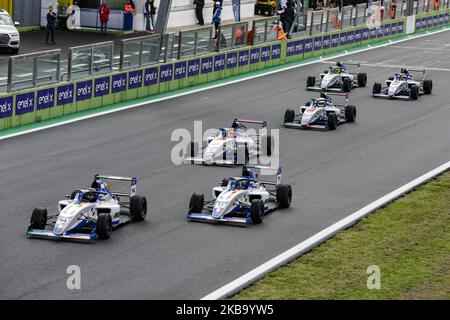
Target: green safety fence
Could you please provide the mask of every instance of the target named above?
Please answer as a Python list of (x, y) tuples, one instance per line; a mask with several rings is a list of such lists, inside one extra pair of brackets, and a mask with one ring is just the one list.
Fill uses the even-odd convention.
[[(277, 41), (203, 56), (124, 71), (119, 71), (106, 75), (46, 86), (0, 95), (0, 130), (21, 126), (62, 116), (166, 92), (189, 87), (272, 67), (283, 64), (350, 48), (405, 35), (406, 18), (383, 22), (378, 28), (370, 29), (366, 26), (357, 27), (285, 41)], [(416, 33), (444, 25), (449, 23), (449, 9), (437, 12), (424, 13), (416, 17)]]

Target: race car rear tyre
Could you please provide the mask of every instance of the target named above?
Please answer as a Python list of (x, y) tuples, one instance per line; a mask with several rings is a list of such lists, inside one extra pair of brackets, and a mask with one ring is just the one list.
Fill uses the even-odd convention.
[(413, 100), (417, 100), (419, 95), (419, 87), (414, 85), (409, 89), (411, 89), (410, 94), (410, 99)]
[(283, 209), (285, 208), (289, 208), (291, 203), (292, 195), (292, 189), (290, 185), (279, 184), (276, 189), (277, 195), (277, 201), (279, 205), (279, 208)]
[(200, 213), (203, 211), (204, 201), (204, 195), (202, 194), (198, 194), (194, 193), (191, 197), (190, 203), (189, 206), (189, 211), (195, 213)]
[(315, 77), (313, 76), (308, 76), (307, 81), (307, 82), (306, 86), (309, 87), (314, 87), (315, 85)]
[(373, 94), (380, 94), (381, 92), (382, 87), (381, 83), (374, 83), (373, 88)]
[(111, 235), (112, 231), (112, 219), (110, 213), (101, 213), (98, 215), (97, 222), (97, 227), (96, 225), (97, 230), (97, 234), (100, 239), (109, 239)]
[(356, 117), (356, 107), (352, 105), (349, 105), (345, 107), (345, 115), (346, 121), (351, 123), (355, 121)]
[(262, 200), (260, 199), (253, 199), (251, 203), (250, 214), (251, 222), (254, 224), (259, 224), (263, 222), (264, 212), (264, 204)]
[(130, 214), (132, 218), (132, 221), (137, 222), (145, 220), (147, 216), (147, 201), (145, 196), (144, 196), (135, 195), (130, 198)]
[(423, 84), (423, 88), (424, 94), (431, 94), (432, 90), (432, 80), (424, 80)]
[(47, 220), (47, 209), (38, 207), (40, 208), (35, 208), (32, 213), (30, 221), (30, 228), (32, 229), (36, 229), (41, 230), (45, 229), (46, 224)]
[(287, 109), (285, 112), (284, 117), (284, 123), (286, 123), (293, 122), (293, 121), (295, 117), (295, 111), (291, 109)]
[(358, 73), (357, 78), (359, 88), (360, 87), (365, 87), (367, 83), (367, 74), (365, 73)]
[(351, 82), (349, 78), (344, 78), (343, 81), (343, 91), (346, 92), (350, 92), (351, 90)]
[(337, 117), (336, 113), (332, 112), (328, 114), (328, 121), (327, 119), (328, 129), (331, 130), (335, 130), (337, 126)]

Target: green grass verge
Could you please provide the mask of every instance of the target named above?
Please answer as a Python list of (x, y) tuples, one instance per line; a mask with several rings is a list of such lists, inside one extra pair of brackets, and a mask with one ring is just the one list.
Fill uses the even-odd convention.
[[(270, 274), (257, 283), (232, 298), (235, 299), (450, 299), (450, 172), (447, 172), (436, 179), (401, 198), (326, 242), (300, 258)], [(381, 288), (368, 290), (367, 285), (368, 275), (367, 268), (371, 265), (379, 265), (381, 272)]]

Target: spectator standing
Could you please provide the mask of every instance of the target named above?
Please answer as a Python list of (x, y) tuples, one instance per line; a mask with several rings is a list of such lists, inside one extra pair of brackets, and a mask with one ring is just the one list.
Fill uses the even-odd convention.
[(124, 12), (129, 13), (133, 13), (134, 15), (135, 11), (135, 6), (132, 0), (131, 0), (127, 1), (127, 2), (124, 7)]
[(216, 1), (214, 5), (214, 13), (212, 21), (214, 23), (215, 27), (215, 37), (216, 39), (220, 31), (221, 19), (221, 14), (223, 9), (221, 3), (218, 1)]
[(49, 6), (48, 11), (46, 18), (47, 19), (46, 36), (45, 43), (48, 44), (49, 44), (49, 38), (51, 35), (51, 44), (56, 44), (54, 40), (55, 27), (56, 25), (57, 16), (55, 12), (53, 12), (53, 7), (51, 6)]
[(284, 25), (286, 35), (289, 35), (290, 31), (295, 19), (295, 9), (294, 9), (292, 1), (288, 0), (286, 4), (286, 9), (285, 7), (283, 14), (282, 12), (283, 18), (279, 20), (283, 21), (283, 27)]
[(198, 21), (198, 24), (202, 26), (204, 25), (203, 9), (205, 4), (205, 0), (194, 0), (195, 10), (196, 17)]
[(152, 33), (154, 32), (155, 22), (156, 8), (154, 4), (154, 0), (147, 0), (145, 4), (144, 5), (144, 13), (146, 20), (146, 31)]
[(109, 20), (110, 11), (110, 7), (107, 5), (106, 0), (103, 0), (102, 3), (98, 9), (100, 18), (101, 26), (101, 32), (106, 33), (107, 31), (107, 24)]

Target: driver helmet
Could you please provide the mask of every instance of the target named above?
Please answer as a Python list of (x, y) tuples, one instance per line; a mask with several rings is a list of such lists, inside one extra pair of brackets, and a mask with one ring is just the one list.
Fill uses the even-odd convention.
[(321, 99), (320, 97), (317, 101), (317, 106), (320, 107), (325, 107), (326, 105), (326, 99), (321, 97)]

